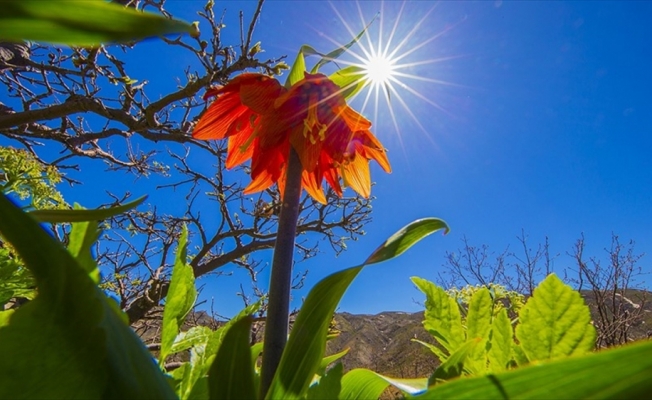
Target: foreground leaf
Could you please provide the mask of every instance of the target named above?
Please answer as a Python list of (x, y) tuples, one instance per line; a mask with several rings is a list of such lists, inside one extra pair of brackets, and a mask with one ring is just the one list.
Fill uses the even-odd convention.
[(0, 328), (0, 398), (143, 398), (147, 397), (174, 398), (174, 394), (139, 339), (111, 307), (106, 297), (94, 284), (86, 272), (64, 247), (50, 236), (29, 216), (2, 195), (0, 199), (0, 231), (6, 240), (12, 244), (34, 276), (38, 286), (38, 296), (12, 314), (8, 324)]
[(550, 274), (546, 279), (537, 286), (532, 295), (520, 312), (519, 321), (515, 334), (525, 354), (530, 361), (551, 359), (559, 357), (589, 353), (595, 346), (596, 331), (591, 322), (590, 310), (585, 304), (579, 292), (566, 285), (554, 274)]
[(648, 341), (596, 353), (532, 365), (501, 373), (474, 378), (464, 378), (434, 387), (416, 399), (477, 399), (498, 400), (519, 398), (538, 399), (636, 399), (647, 398), (652, 390), (652, 342)]
[(83, 1), (69, 0), (46, 1), (36, 0), (3, 0), (2, 5), (2, 13), (0, 13), (0, 40), (9, 41), (18, 41), (25, 40), (81, 46), (87, 46), (110, 42), (128, 41), (166, 34), (187, 32), (197, 34), (190, 24), (147, 12), (142, 12), (129, 8), (99, 0), (87, 0)]
[(359, 369), (354, 369), (345, 374), (342, 380), (342, 388), (340, 396), (341, 400), (348, 399), (377, 399), (391, 385), (409, 394), (417, 394), (427, 389), (427, 378), (411, 379), (398, 379), (387, 377), (370, 370), (361, 368)]
[(329, 325), (333, 314), (342, 296), (353, 280), (366, 264), (379, 262), (390, 259), (402, 253), (421, 239), (440, 229), (449, 229), (443, 221), (432, 218), (413, 223), (402, 229), (381, 245), (363, 265), (343, 270), (328, 276), (315, 285), (308, 295), (297, 317), (274, 378), (266, 396), (267, 399), (289, 399), (300, 398), (304, 396), (323, 358), (324, 354)]
[(249, 340), (252, 320), (252, 316), (245, 316), (232, 324), (225, 334), (222, 344), (209, 371), (208, 383), (210, 399), (255, 399), (256, 395), (253, 376), (253, 365), (251, 361)]
[(31, 216), (41, 222), (54, 223), (93, 221), (100, 221), (125, 212), (143, 203), (147, 198), (147, 196), (143, 196), (133, 201), (119, 206), (100, 209), (89, 210), (85, 209), (63, 210), (35, 210), (28, 213)]
[(168, 292), (166, 298), (166, 302), (163, 316), (161, 338), (161, 348), (159, 356), (159, 364), (163, 365), (168, 354), (169, 355), (174, 341), (186, 316), (193, 306), (195, 302), (197, 295), (194, 283), (194, 274), (191, 266), (186, 263), (187, 257), (187, 241), (188, 231), (184, 225), (179, 241)]

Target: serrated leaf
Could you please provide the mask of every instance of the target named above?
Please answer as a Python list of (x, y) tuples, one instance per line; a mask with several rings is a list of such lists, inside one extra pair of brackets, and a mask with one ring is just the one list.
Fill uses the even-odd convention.
[(455, 350), (435, 371), (428, 381), (428, 386), (432, 385), (455, 378), (460, 377), (466, 368), (466, 362), (478, 346), (483, 341), (480, 339), (470, 339)]
[(38, 210), (30, 211), (28, 214), (40, 222), (55, 223), (94, 221), (100, 221), (125, 212), (143, 203), (147, 198), (147, 196), (143, 196), (133, 201), (119, 206), (101, 209), (87, 210), (88, 209), (65, 210)]
[(4, 41), (18, 41), (25, 40), (81, 46), (89, 46), (107, 42), (128, 41), (166, 34), (187, 32), (197, 34), (191, 25), (181, 21), (166, 18), (161, 15), (140, 11), (99, 0), (76, 1), (72, 0), (42, 1), (38, 0), (5, 0), (2, 4), (3, 10), (0, 14), (0, 39)]
[(550, 274), (546, 279), (539, 284), (520, 312), (519, 317), (520, 322), (516, 328), (516, 336), (525, 354), (530, 361), (552, 359), (564, 356), (583, 354), (592, 351), (595, 345), (596, 332), (591, 322), (590, 311), (577, 291), (566, 285), (554, 274)]
[(345, 374), (342, 380), (342, 387), (340, 395), (340, 400), (351, 400), (358, 399), (362, 400), (369, 399), (376, 399), (391, 385), (406, 393), (414, 395), (422, 392), (427, 389), (427, 378), (407, 379), (398, 379), (388, 377), (367, 369), (360, 368), (354, 369)]
[(319, 382), (313, 385), (308, 390), (306, 400), (325, 400), (338, 399), (341, 391), (341, 382), (343, 374), (343, 367), (341, 363), (337, 363), (334, 367), (329, 370), (319, 381)]
[[(426, 296), (424, 319), (423, 324), (425, 329), (437, 339), (438, 341), (450, 354), (457, 350), (465, 341), (465, 334), (462, 325), (460, 312), (458, 303), (446, 293), (443, 289), (429, 281), (416, 277), (412, 277), (411, 280)], [(441, 359), (442, 363), (446, 359)]]
[(491, 335), (488, 352), (489, 366), (491, 372), (496, 373), (501, 372), (507, 369), (508, 365), (512, 359), (512, 346), (514, 345), (513, 336), (513, 330), (506, 309), (502, 308), (492, 322), (491, 329)]
[(367, 265), (387, 260), (395, 257), (401, 254), (417, 242), (429, 235), (439, 230), (443, 229), (446, 235), (449, 231), (449, 227), (443, 220), (435, 218), (423, 218), (415, 221), (409, 224), (393, 235), (374, 251), (364, 263)]
[(485, 286), (475, 292), (472, 297), (470, 302), (466, 319), (467, 331), (467, 340), (478, 339), (480, 344), (476, 346), (466, 363), (466, 368), (473, 374), (481, 374), (486, 372), (487, 368), (486, 346), (491, 328), (491, 323), (493, 308), (493, 301), (489, 291)]
[(251, 361), (249, 339), (252, 320), (252, 316), (245, 316), (230, 325), (224, 336), (223, 341), (211, 366), (209, 372), (208, 384), (210, 399), (254, 399), (258, 396), (254, 389), (253, 368)]
[(207, 327), (203, 326), (195, 326), (185, 331), (180, 332), (174, 339), (169, 351), (169, 355), (189, 349), (194, 346), (201, 345), (206, 345), (207, 341), (212, 337), (214, 331)]
[[(347, 288), (364, 266), (371, 262), (378, 262), (390, 259), (402, 253), (421, 239), (431, 233), (446, 226), (438, 223), (425, 223), (421, 220), (408, 225), (395, 234), (375, 251), (373, 255), (364, 264), (337, 272), (318, 282), (308, 295), (297, 317), (273, 380), (266, 396), (267, 400), (280, 398), (289, 399), (300, 398), (304, 396), (323, 358), (329, 325), (336, 307)], [(419, 234), (415, 234), (415, 224), (418, 228)], [(390, 250), (385, 251), (386, 246), (390, 246)], [(431, 218), (432, 222), (441, 220)]]
[(187, 241), (188, 231), (184, 225), (179, 241), (168, 292), (166, 298), (163, 316), (161, 338), (161, 349), (159, 355), (159, 364), (163, 365), (167, 356), (170, 352), (173, 343), (187, 314), (192, 308), (195, 302), (197, 295), (194, 283), (194, 275), (192, 267), (186, 263), (187, 257)]
[(647, 341), (622, 347), (570, 358), (544, 362), (492, 375), (473, 378), (466, 378), (435, 386), (415, 399), (446, 399), (450, 398), (475, 400), (476, 399), (498, 400), (522, 398), (535, 399), (636, 399), (647, 398), (652, 390), (652, 342)]

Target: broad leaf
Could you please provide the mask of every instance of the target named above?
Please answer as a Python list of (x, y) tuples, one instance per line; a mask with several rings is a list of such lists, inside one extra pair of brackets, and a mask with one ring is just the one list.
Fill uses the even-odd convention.
[(339, 70), (329, 76), (329, 79), (332, 81), (342, 89), (342, 96), (347, 99), (358, 93), (367, 83), (365, 69), (356, 65), (352, 65)]
[(223, 342), (220, 347), (209, 371), (208, 383), (210, 399), (255, 399), (257, 395), (254, 384), (253, 373), (253, 365), (251, 361), (249, 340), (252, 320), (251, 316), (245, 316), (233, 323), (224, 335)]
[(438, 341), (450, 354), (457, 350), (465, 341), (465, 334), (462, 325), (460, 311), (458, 303), (441, 288), (433, 283), (418, 277), (412, 277), (411, 280), (426, 296), (424, 319), (423, 324), (425, 329), (435, 337)]
[(346, 373), (342, 379), (342, 387), (340, 397), (341, 400), (366, 399), (376, 399), (391, 385), (406, 393), (414, 395), (422, 392), (427, 389), (427, 379), (423, 378), (413, 379), (399, 379), (387, 377), (370, 370), (369, 369), (354, 369)]
[(142, 12), (100, 0), (88, 0), (84, 1), (68, 0), (47, 1), (35, 0), (3, 0), (2, 5), (2, 13), (0, 13), (0, 41), (18, 41), (25, 40), (81, 46), (89, 46), (107, 42), (128, 41), (166, 34), (187, 32), (197, 35), (196, 29), (190, 24), (147, 12)]
[(325, 400), (338, 399), (341, 391), (341, 382), (343, 374), (343, 367), (341, 363), (337, 363), (334, 367), (329, 370), (318, 382), (310, 387), (307, 393), (307, 400)]
[(421, 239), (439, 229), (448, 229), (444, 222), (435, 218), (412, 223), (395, 234), (375, 251), (373, 255), (363, 265), (343, 270), (328, 276), (314, 286), (308, 295), (297, 317), (274, 378), (266, 396), (269, 399), (283, 398), (287, 399), (300, 398), (304, 396), (323, 358), (329, 326), (332, 316), (342, 296), (353, 280), (365, 265), (390, 259), (402, 253)]
[(0, 398), (141, 398), (145, 397), (174, 398), (174, 394), (139, 339), (111, 308), (106, 297), (94, 284), (88, 275), (67, 250), (46, 233), (36, 222), (2, 195), (0, 199), (0, 231), (6, 240), (12, 244), (34, 276), (39, 290), (36, 298), (13, 313), (8, 324), (0, 328)]
[(473, 378), (465, 378), (436, 386), (416, 399), (478, 399), (497, 400), (521, 398), (536, 399), (646, 399), (652, 391), (652, 342), (648, 341), (576, 357), (545, 362), (497, 374)]
[(521, 310), (519, 316), (520, 322), (516, 328), (516, 337), (529, 361), (542, 360), (591, 352), (595, 345), (596, 332), (591, 322), (590, 311), (577, 291), (566, 285), (554, 274), (550, 274), (534, 291), (532, 296)]
[(166, 302), (163, 315), (161, 339), (161, 348), (159, 356), (159, 364), (162, 365), (170, 351), (174, 341), (186, 316), (193, 306), (197, 296), (197, 294), (194, 283), (194, 274), (191, 266), (186, 263), (187, 257), (187, 241), (188, 231), (184, 225), (180, 238), (176, 255), (169, 288), (166, 298)]
[(169, 355), (182, 351), (187, 350), (194, 346), (201, 345), (205, 345), (215, 332), (206, 326), (195, 326), (185, 331), (180, 332), (174, 339), (169, 351)]
[(119, 206), (102, 209), (88, 210), (84, 209), (66, 210), (38, 210), (30, 211), (29, 215), (41, 222), (54, 223), (76, 222), (91, 221), (100, 221), (125, 212), (143, 203), (147, 198), (147, 196), (143, 196), (133, 201)]

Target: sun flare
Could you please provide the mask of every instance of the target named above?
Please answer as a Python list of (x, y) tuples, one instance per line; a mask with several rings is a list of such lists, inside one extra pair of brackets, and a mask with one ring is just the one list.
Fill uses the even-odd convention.
[(374, 86), (383, 86), (389, 84), (394, 76), (396, 69), (394, 60), (384, 55), (373, 55), (363, 62), (363, 66), (366, 75), (366, 79)]

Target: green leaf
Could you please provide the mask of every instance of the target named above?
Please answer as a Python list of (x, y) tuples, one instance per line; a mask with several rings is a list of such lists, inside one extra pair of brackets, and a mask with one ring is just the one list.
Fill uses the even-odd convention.
[[(313, 74), (319, 71), (319, 68), (328, 63), (338, 58), (352, 46), (359, 41), (359, 40), (364, 34), (370, 26), (378, 17), (381, 13), (377, 13), (369, 24), (351, 41), (343, 46), (338, 48), (323, 56), (323, 58), (318, 61), (311, 71)], [(315, 52), (311, 54), (320, 54)]]
[(466, 363), (466, 367), (471, 374), (481, 374), (485, 373), (487, 369), (486, 345), (490, 335), (493, 306), (493, 301), (489, 291), (485, 286), (474, 293), (469, 304), (468, 314), (466, 318), (467, 334), (467, 340), (478, 339), (480, 344), (476, 346)]
[(414, 395), (427, 390), (427, 378), (407, 379), (399, 379), (387, 377), (367, 369), (353, 369), (344, 375), (342, 379), (342, 388), (340, 396), (341, 400), (348, 399), (378, 399), (387, 387), (391, 385), (406, 393)]
[(339, 70), (329, 76), (329, 79), (342, 89), (341, 95), (346, 99), (347, 99), (358, 93), (367, 83), (365, 69), (356, 65), (352, 65)]
[(512, 359), (512, 346), (514, 345), (513, 336), (513, 330), (506, 309), (502, 308), (492, 322), (491, 331), (491, 337), (489, 343), (488, 355), (490, 371), (495, 373), (503, 371), (507, 369), (508, 365)]
[(306, 68), (304, 54), (304, 50), (311, 47), (303, 45), (299, 51), (297, 57), (292, 65), (287, 79), (285, 83), (285, 87), (289, 88), (297, 82), (304, 79)]
[(252, 320), (252, 316), (245, 316), (232, 324), (225, 334), (222, 345), (219, 349), (209, 372), (208, 384), (210, 399), (255, 399), (257, 395), (255, 391), (253, 376), (253, 365), (251, 361), (249, 339)]
[(341, 382), (343, 374), (343, 367), (341, 363), (337, 363), (334, 367), (329, 370), (319, 381), (319, 382), (313, 385), (308, 389), (307, 396), (307, 400), (325, 400), (338, 399), (341, 391)]
[(417, 242), (429, 235), (443, 228), (445, 234), (449, 232), (449, 227), (443, 220), (435, 218), (425, 218), (412, 222), (393, 235), (388, 239), (368, 257), (364, 264), (368, 265), (393, 258), (401, 254)]
[(438, 340), (438, 341), (450, 354), (457, 350), (465, 341), (465, 334), (462, 325), (460, 312), (458, 303), (441, 288), (429, 281), (416, 277), (412, 277), (411, 280), (426, 296), (424, 319), (423, 324), (425, 329)]
[(147, 196), (143, 196), (133, 201), (122, 205), (103, 209), (87, 210), (78, 209), (72, 210), (38, 210), (30, 211), (29, 215), (41, 222), (54, 223), (76, 222), (91, 221), (100, 221), (125, 212), (143, 203), (147, 198)]
[(169, 354), (174, 341), (186, 316), (193, 306), (195, 302), (197, 295), (194, 283), (194, 275), (192, 267), (186, 263), (187, 257), (187, 242), (188, 232), (186, 226), (183, 226), (173, 268), (169, 289), (167, 294), (162, 323), (161, 344), (161, 348), (159, 356), (159, 364), (162, 365)]
[(323, 358), (321, 363), (320, 366), (319, 370), (325, 370), (328, 366), (329, 365), (343, 357), (348, 353), (350, 349), (346, 347), (346, 349), (340, 352)]
[(87, 46), (110, 42), (124, 42), (154, 36), (185, 32), (197, 34), (190, 24), (147, 12), (142, 12), (129, 8), (99, 0), (78, 1), (74, 0), (43, 1), (39, 0), (6, 0), (2, 2), (3, 11), (0, 15), (0, 39), (6, 41), (17, 41), (26, 40), (51, 43), (57, 43), (75, 46)]
[(96, 262), (92, 254), (92, 248), (94, 244), (99, 237), (100, 233), (97, 222), (77, 222), (72, 224), (69, 240), (68, 250), (78, 263), (89, 275), (95, 284), (98, 284), (100, 280), (100, 273)]
[(194, 346), (206, 345), (207, 341), (214, 335), (214, 331), (207, 327), (203, 326), (195, 326), (185, 331), (180, 332), (174, 339), (174, 341), (170, 347), (168, 355), (174, 354), (189, 349)]
[(519, 313), (519, 323), (516, 329), (516, 336), (525, 354), (530, 361), (551, 359), (560, 357), (588, 353), (595, 347), (596, 330), (591, 323), (590, 309), (585, 304), (579, 293), (563, 283), (556, 275), (550, 274), (544, 281), (540, 283)]
[(439, 382), (448, 380), (462, 376), (462, 374), (466, 367), (466, 362), (473, 353), (482, 340), (474, 338), (469, 340), (455, 350), (446, 361), (439, 366), (429, 380), (429, 386), (439, 383)]
[(435, 345), (416, 339), (411, 339), (412, 342), (415, 342), (420, 344), (427, 348), (440, 360), (445, 360), (448, 356), (448, 354), (443, 350)]
[(36, 223), (3, 195), (0, 199), (0, 231), (7, 241), (12, 244), (34, 276), (38, 286), (38, 296), (12, 314), (8, 324), (0, 328), (0, 398), (142, 398), (147, 397), (174, 398), (174, 394), (139, 339), (111, 308), (106, 297), (93, 283), (86, 272), (68, 252)]
[(630, 399), (647, 398), (652, 390), (652, 381), (650, 375), (652, 368), (652, 342), (647, 341), (618, 348), (614, 348), (596, 353), (540, 363), (497, 374), (473, 378), (465, 378), (436, 386), (416, 399), (478, 399), (497, 400), (521, 398), (534, 399)]
[[(315, 285), (308, 295), (296, 319), (274, 378), (266, 396), (269, 399), (283, 398), (287, 399), (300, 398), (304, 396), (323, 358), (329, 325), (333, 314), (342, 296), (353, 280), (365, 265), (390, 259), (402, 253), (421, 239), (439, 229), (448, 228), (441, 221), (433, 218), (412, 223), (395, 234), (375, 251), (365, 264), (340, 271), (325, 278)], [(423, 223), (429, 220), (433, 223)]]

